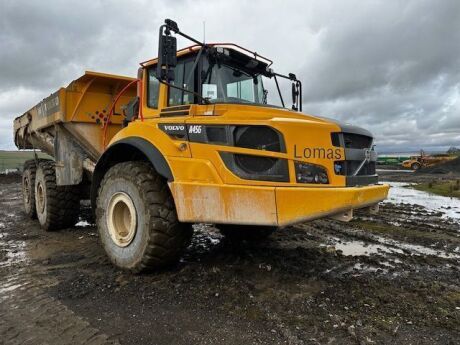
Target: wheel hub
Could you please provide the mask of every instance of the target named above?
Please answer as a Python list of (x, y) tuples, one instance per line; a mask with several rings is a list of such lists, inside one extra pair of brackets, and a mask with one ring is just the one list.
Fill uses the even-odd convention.
[(45, 191), (42, 183), (40, 182), (37, 183), (36, 197), (38, 209), (41, 214), (44, 210), (45, 206), (45, 200), (46, 196), (45, 195)]
[(110, 235), (115, 244), (121, 247), (128, 246), (134, 238), (137, 227), (137, 221), (136, 210), (133, 202), (129, 195), (119, 191), (112, 196), (109, 202), (107, 216), (107, 224)]
[(24, 179), (23, 185), (24, 183), (24, 197), (25, 201), (27, 204), (30, 203), (30, 182), (28, 178), (26, 176)]

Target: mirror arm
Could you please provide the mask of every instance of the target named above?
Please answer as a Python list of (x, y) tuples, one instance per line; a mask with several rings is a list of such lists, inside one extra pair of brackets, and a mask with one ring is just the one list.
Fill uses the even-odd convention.
[(185, 38), (203, 47), (207, 46), (203, 43), (179, 31), (175, 33), (179, 35), (180, 35)]
[(166, 23), (162, 25), (162, 27), (166, 27), (169, 30), (173, 31), (174, 33), (179, 35), (203, 47), (207, 46), (203, 43), (184, 33), (180, 31), (177, 25), (177, 23), (169, 19), (166, 19), (165, 22)]

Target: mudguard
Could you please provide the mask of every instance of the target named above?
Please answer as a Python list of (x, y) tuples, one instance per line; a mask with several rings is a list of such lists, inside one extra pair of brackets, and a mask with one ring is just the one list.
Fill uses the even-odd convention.
[(162, 153), (150, 142), (140, 137), (130, 137), (118, 141), (109, 146), (99, 159), (95, 167), (92, 179), (91, 190), (91, 203), (94, 209), (98, 188), (107, 170), (116, 163), (131, 160), (135, 154), (141, 154), (147, 158), (158, 174), (164, 177), (171, 183), (174, 179), (173, 175), (168, 163)]

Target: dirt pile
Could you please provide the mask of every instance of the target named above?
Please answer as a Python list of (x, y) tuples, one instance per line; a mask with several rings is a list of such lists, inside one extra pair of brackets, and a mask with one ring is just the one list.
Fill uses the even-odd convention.
[(422, 168), (417, 171), (417, 172), (422, 173), (426, 173), (445, 174), (452, 173), (456, 174), (460, 174), (460, 157), (456, 158), (456, 159), (449, 161), (445, 163), (430, 167)]
[(16, 183), (21, 181), (21, 174), (16, 172), (14, 172), (6, 174), (2, 173), (0, 175), (0, 184), (5, 184)]

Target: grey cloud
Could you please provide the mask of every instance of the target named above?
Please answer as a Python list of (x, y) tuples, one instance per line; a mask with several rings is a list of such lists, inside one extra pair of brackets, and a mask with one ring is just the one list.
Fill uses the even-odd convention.
[[(460, 4), (457, 0), (335, 1), (183, 1), (179, 2), (163, 1), (16, 1), (0, 1), (0, 148), (12, 148), (11, 123), (13, 118), (58, 88), (82, 74), (85, 69), (131, 75), (135, 74), (139, 62), (156, 55), (157, 29), (163, 19), (169, 17), (177, 20), (181, 28), (195, 36), (202, 38), (202, 21), (206, 21), (206, 41), (232, 41), (273, 59), (275, 69), (281, 72), (295, 72), (304, 82), (304, 110), (309, 113), (335, 118), (369, 128), (376, 136), (378, 147), (382, 150), (444, 149), (451, 145), (460, 145)], [(189, 44), (181, 39), (179, 45)]]

